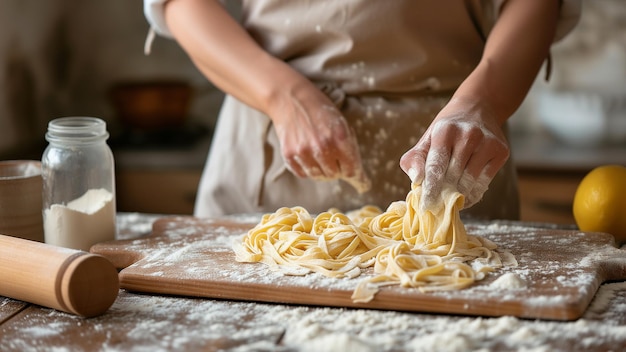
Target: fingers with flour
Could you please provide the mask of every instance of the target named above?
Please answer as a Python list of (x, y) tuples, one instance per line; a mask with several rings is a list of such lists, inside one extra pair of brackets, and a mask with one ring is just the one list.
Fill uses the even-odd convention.
[[(318, 89), (311, 92), (301, 100), (295, 101), (290, 100), (285, 108), (281, 109), (279, 113), (275, 118), (275, 127), (281, 143), (283, 157), (289, 170), (299, 177), (307, 177), (318, 180), (324, 180), (343, 179), (361, 193), (369, 190), (371, 183), (364, 170), (355, 133), (339, 110), (333, 104), (312, 104), (312, 99), (328, 100)], [(291, 111), (291, 114), (285, 115), (285, 111)]]
[(504, 164), (509, 156), (509, 148), (505, 140), (501, 140), (488, 131), (485, 132), (474, 152), (468, 161), (467, 165), (458, 185), (459, 191), (465, 195), (465, 207), (470, 207), (480, 201), (483, 195), (487, 190), (491, 182), (499, 170)]
[(469, 109), (457, 110), (449, 108), (441, 113), (430, 126), (420, 141), (402, 157), (400, 164), (412, 181), (423, 186), (422, 205), (423, 209), (432, 209), (436, 206), (444, 184), (450, 184), (465, 196), (465, 207), (470, 207), (478, 202), (482, 197), (496, 173), (508, 159), (509, 153), (508, 145), (499, 125), (483, 110), (475, 110)]
[(425, 174), (425, 167), (426, 161), (430, 147), (430, 134), (428, 130), (426, 132), (414, 147), (407, 151), (400, 159), (400, 168), (406, 173), (413, 184), (422, 184)]

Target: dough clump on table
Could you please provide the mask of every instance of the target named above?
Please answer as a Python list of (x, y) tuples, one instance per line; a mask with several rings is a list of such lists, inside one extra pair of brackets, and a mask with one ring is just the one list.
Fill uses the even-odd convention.
[(508, 253), (498, 253), (495, 244), (487, 239), (467, 234), (459, 214), (464, 202), (464, 196), (449, 185), (445, 186), (435, 209), (420, 209), (421, 186), (415, 185), (404, 200), (391, 203), (385, 212), (375, 206), (367, 206), (345, 213), (335, 209), (331, 209), (314, 217), (303, 207), (284, 207), (271, 214), (265, 214), (257, 225), (241, 238), (235, 241), (233, 248), (238, 262), (261, 262), (288, 275), (305, 275), (313, 271), (332, 278), (354, 278), (359, 276), (365, 268), (373, 267), (374, 275), (363, 279), (357, 286), (352, 295), (353, 302), (367, 302), (373, 299), (381, 286), (394, 285), (417, 288), (423, 292), (438, 290), (456, 290), (464, 288), (483, 278), (486, 273), (504, 265), (516, 265), (515, 259)]

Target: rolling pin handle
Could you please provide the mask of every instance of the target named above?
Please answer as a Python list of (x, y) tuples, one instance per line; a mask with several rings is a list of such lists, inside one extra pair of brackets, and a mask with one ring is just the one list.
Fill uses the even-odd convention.
[(102, 314), (110, 308), (119, 293), (119, 280), (117, 271), (111, 262), (101, 255), (93, 254), (83, 251), (65, 248), (4, 235), (0, 235), (0, 295), (32, 303), (85, 317), (92, 317)]

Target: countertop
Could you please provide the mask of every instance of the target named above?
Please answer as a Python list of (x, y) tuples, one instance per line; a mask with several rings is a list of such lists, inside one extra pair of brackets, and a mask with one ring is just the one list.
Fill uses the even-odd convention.
[[(166, 351), (175, 350), (196, 351), (409, 351), (461, 351), (472, 350), (495, 351), (525, 350), (540, 351), (618, 351), (626, 349), (626, 281), (603, 284), (582, 318), (569, 322), (526, 320), (508, 316), (496, 318), (410, 313), (373, 310), (299, 306), (139, 294), (120, 290), (118, 298), (104, 315), (87, 319), (7, 298), (0, 297), (0, 344), (2, 351)], [(150, 232), (152, 222), (161, 216), (152, 214), (120, 213), (118, 217), (118, 239), (131, 239)]]
[(588, 146), (571, 145), (559, 140), (545, 131), (539, 131), (535, 133), (524, 132), (512, 133), (510, 139), (512, 157), (518, 169), (523, 170), (532, 170), (546, 172), (576, 172), (585, 173), (598, 166), (609, 164), (617, 164), (626, 166), (626, 145), (612, 144)]

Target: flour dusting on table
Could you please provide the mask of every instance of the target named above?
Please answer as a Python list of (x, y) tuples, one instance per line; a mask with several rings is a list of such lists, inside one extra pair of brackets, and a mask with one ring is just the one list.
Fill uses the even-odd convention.
[[(43, 309), (46, 318), (54, 317), (55, 322), (44, 327), (38, 326), (37, 320), (43, 318), (27, 310), (29, 325), (14, 324), (0, 329), (0, 343), (5, 351), (20, 351), (29, 345), (61, 352), (75, 350), (70, 335), (81, 328), (81, 339), (102, 340), (107, 351), (223, 350), (244, 352), (261, 351), (318, 351), (321, 345), (324, 351), (346, 351), (353, 347), (360, 351), (465, 351), (470, 350), (595, 351), (620, 350), (616, 347), (626, 346), (626, 282), (602, 285), (596, 299), (582, 319), (571, 322), (556, 322), (518, 319), (514, 317), (478, 318), (449, 315), (434, 315), (360, 309), (324, 308), (145, 295), (122, 292), (106, 316), (87, 319), (49, 309)], [(4, 341), (2, 337), (16, 331), (19, 337)], [(125, 337), (112, 335), (110, 331), (125, 331)]]
[[(451, 351), (479, 350), (484, 351), (622, 351), (626, 345), (626, 282), (615, 282), (602, 285), (582, 318), (571, 322), (528, 320), (507, 316), (496, 318), (411, 313), (362, 309), (329, 308), (177, 297), (129, 293), (123, 290), (109, 311), (104, 316), (87, 319), (46, 308), (28, 309), (18, 314), (24, 319), (15, 319), (0, 326), (0, 345), (3, 351), (49, 350), (58, 352), (75, 351), (87, 341), (92, 341), (96, 349), (113, 352), (130, 350), (155, 352), (179, 350), (228, 351), (248, 352), (259, 351), (317, 351), (321, 345), (328, 352), (353, 350), (389, 352), (446, 350)], [(500, 295), (505, 298), (519, 293), (521, 289), (495, 284), (479, 290), (468, 290), (468, 295), (483, 294)], [(532, 253), (515, 253), (522, 265), (510, 273), (527, 282), (531, 274), (526, 266), (534, 261)], [(134, 235), (142, 234), (155, 218), (145, 217), (131, 221), (138, 232)], [(6, 298), (0, 298), (0, 313), (7, 307), (17, 306), (19, 302)], [(541, 275), (548, 275), (558, 263), (545, 263)], [(172, 255), (180, 257), (193, 255), (189, 252), (181, 251)], [(586, 278), (582, 273), (577, 282), (585, 282)], [(203, 274), (198, 268), (192, 275)], [(227, 242), (229, 238), (221, 238), (219, 242)], [(122, 215), (118, 221), (127, 221)], [(578, 266), (572, 264), (571, 269), (576, 270)], [(585, 263), (594, 259), (580, 260)], [(146, 224), (138, 225), (142, 219)]]
[[(501, 310), (512, 304), (520, 304), (524, 307), (521, 316), (537, 317), (548, 309), (552, 309), (551, 318), (567, 319), (567, 312), (560, 313), (556, 307), (570, 307), (584, 297), (589, 301), (598, 285), (595, 265), (604, 256), (616, 255), (611, 251), (620, 251), (614, 247), (598, 248), (597, 243), (590, 242), (586, 234), (573, 231), (552, 236), (545, 229), (513, 223), (494, 223), (485, 224), (467, 224), (468, 233), (493, 241), (503, 250), (512, 252), (519, 264), (515, 267), (505, 267), (488, 274), (486, 278), (463, 290), (430, 292), (429, 297), (438, 300), (464, 302), (462, 309), (454, 308), (454, 313), (473, 314), (483, 311), (485, 305)], [(179, 283), (191, 281), (193, 286), (201, 282), (210, 282), (214, 285), (227, 285), (231, 283), (252, 283), (278, 290), (300, 288), (322, 292), (352, 292), (360, 281), (372, 273), (370, 268), (362, 276), (352, 279), (329, 278), (314, 272), (299, 276), (286, 275), (280, 269), (257, 263), (235, 263), (232, 243), (245, 233), (247, 227), (236, 233), (223, 220), (213, 219), (200, 220), (189, 217), (178, 217), (161, 223), (160, 235), (135, 240), (125, 244), (125, 249), (135, 253), (142, 253), (143, 258), (128, 268), (133, 270), (133, 275)], [(413, 298), (421, 293), (416, 288), (386, 287), (382, 290), (393, 290), (394, 294)], [(260, 215), (247, 215), (229, 218), (238, 224), (249, 224), (250, 228), (260, 220)], [(545, 245), (557, 245), (558, 250), (546, 253)]]

